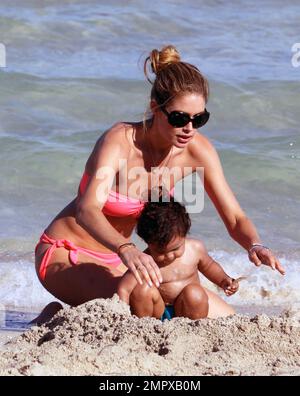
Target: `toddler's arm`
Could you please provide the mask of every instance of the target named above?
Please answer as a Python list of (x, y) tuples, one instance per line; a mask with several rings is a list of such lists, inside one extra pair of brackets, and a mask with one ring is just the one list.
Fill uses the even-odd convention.
[(239, 282), (235, 280), (225, 273), (225, 272), (219, 263), (218, 263), (210, 257), (203, 243), (199, 241), (200, 258), (198, 264), (198, 270), (207, 278), (218, 286), (223, 289), (226, 295), (229, 296), (233, 294), (238, 290), (239, 286)]
[(137, 281), (134, 275), (128, 270), (123, 276), (119, 284), (117, 291), (118, 294), (120, 299), (125, 302), (129, 305), (130, 297), (130, 295), (137, 284)]

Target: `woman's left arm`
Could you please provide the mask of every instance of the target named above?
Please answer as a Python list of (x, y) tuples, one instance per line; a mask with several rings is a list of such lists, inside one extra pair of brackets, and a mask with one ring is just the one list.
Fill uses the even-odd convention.
[(198, 143), (194, 146), (193, 157), (198, 159), (201, 165), (204, 169), (204, 185), (206, 191), (221, 217), (231, 237), (247, 250), (249, 258), (257, 267), (263, 264), (270, 266), (273, 270), (277, 270), (282, 274), (286, 273), (278, 260), (270, 249), (262, 245), (255, 226), (243, 211), (234, 195), (225, 178), (219, 157), (215, 149), (206, 137), (200, 135), (201, 145)]

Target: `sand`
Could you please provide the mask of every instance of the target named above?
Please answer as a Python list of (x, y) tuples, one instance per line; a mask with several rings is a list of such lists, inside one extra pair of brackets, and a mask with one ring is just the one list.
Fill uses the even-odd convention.
[(0, 375), (7, 375), (178, 375), (300, 375), (300, 321), (299, 312), (287, 311), (282, 317), (269, 317), (263, 314), (252, 317), (241, 315), (235, 315), (229, 318), (192, 320), (180, 318), (162, 322), (153, 318), (138, 319), (130, 314), (129, 307), (118, 299), (116, 294), (112, 299), (98, 299), (74, 308), (67, 308), (60, 311), (46, 324), (40, 327), (35, 327), (11, 340), (5, 344), (0, 355)]
[(12, 340), (18, 335), (22, 333), (21, 331), (15, 331), (7, 330), (9, 331), (3, 330), (1, 328), (0, 333), (0, 350), (3, 350), (5, 346), (5, 344)]

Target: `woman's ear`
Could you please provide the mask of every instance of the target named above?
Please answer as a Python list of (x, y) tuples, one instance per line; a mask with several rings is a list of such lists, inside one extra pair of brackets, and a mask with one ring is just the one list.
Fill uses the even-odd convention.
[(156, 101), (157, 100), (151, 99), (150, 104), (150, 109), (153, 115), (155, 115), (156, 111), (158, 110), (159, 106)]

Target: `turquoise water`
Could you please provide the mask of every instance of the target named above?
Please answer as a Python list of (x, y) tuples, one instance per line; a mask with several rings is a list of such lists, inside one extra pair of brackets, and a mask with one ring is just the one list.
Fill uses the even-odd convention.
[[(202, 132), (212, 140), (219, 152), (226, 176), (241, 205), (256, 225), (264, 242), (276, 251), (288, 270), (285, 279), (265, 268), (258, 270), (248, 263), (246, 255), (238, 245), (231, 240), (211, 203), (206, 198), (204, 212), (193, 216), (193, 235), (201, 237), (211, 252), (233, 275), (250, 274), (239, 294), (233, 297), (235, 303), (286, 304), (300, 298), (298, 269), (300, 254), (300, 136), (300, 68), (291, 67), (292, 45), (300, 40), (299, 21), (300, 3), (288, 0), (283, 7), (280, 1), (245, 2), (241, 8), (239, 1), (171, 1), (159, 2), (133, 1), (72, 1), (2, 0), (0, 7), (0, 42), (6, 45), (7, 67), (0, 69), (0, 155), (1, 167), (0, 190), (0, 301), (7, 306), (40, 307), (52, 298), (38, 283), (33, 268), (33, 250), (40, 233), (61, 208), (75, 196), (85, 162), (95, 142), (105, 129), (119, 120), (140, 120), (147, 104), (150, 87), (143, 77), (142, 62), (150, 49), (171, 43), (177, 46), (185, 60), (196, 64), (210, 80), (211, 94), (208, 108), (213, 116)], [(266, 297), (262, 290), (271, 292)]]

